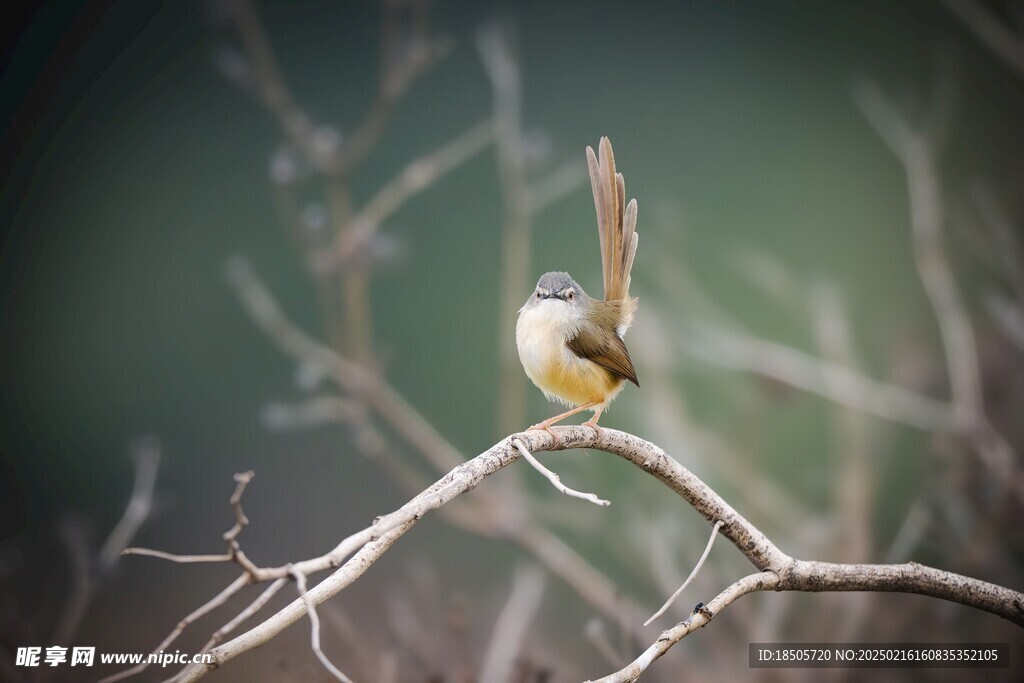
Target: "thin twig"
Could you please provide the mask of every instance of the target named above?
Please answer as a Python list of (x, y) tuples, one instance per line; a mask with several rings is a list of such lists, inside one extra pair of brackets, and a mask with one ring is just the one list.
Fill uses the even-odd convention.
[(548, 479), (557, 490), (569, 496), (579, 498), (590, 502), (600, 506), (606, 506), (610, 505), (610, 501), (599, 498), (594, 494), (577, 491), (568, 487), (562, 483), (559, 476), (541, 464), (520, 441), (515, 440), (514, 445), (531, 466)]
[(687, 578), (683, 583), (669, 598), (660, 609), (644, 622), (644, 626), (648, 626), (652, 622), (663, 614), (674, 602), (683, 591), (692, 581), (696, 576), (706, 560), (713, 546), (717, 533), (724, 523), (719, 519), (715, 523), (705, 548), (700, 558)]
[(257, 581), (263, 580), (267, 578), (255, 564), (242, 551), (237, 539), (249, 522), (241, 506), (241, 497), (255, 474), (251, 471), (234, 474), (236, 487), (229, 500), (235, 519), (235, 523), (222, 537), (228, 548), (228, 552), (220, 555), (181, 555), (144, 548), (126, 548), (121, 551), (121, 555), (137, 555), (154, 557), (178, 563), (234, 562)]
[(318, 130), (304, 110), (298, 105), (284, 76), (267, 35), (250, 0), (241, 0), (233, 5), (233, 15), (239, 35), (248, 54), (257, 91), (265, 106), (277, 119), (282, 130), (297, 147), (301, 149), (312, 165), (325, 172), (335, 172), (338, 167), (337, 150), (339, 138), (333, 136), (331, 145), (322, 133), (318, 137)]
[(153, 438), (144, 438), (133, 444), (133, 456), (135, 460), (135, 474), (132, 492), (124, 512), (100, 549), (93, 567), (88, 547), (78, 528), (66, 529), (66, 535), (71, 557), (74, 561), (72, 592), (57, 621), (53, 635), (53, 643), (67, 644), (76, 633), (102, 579), (109, 574), (116, 564), (125, 546), (129, 543), (152, 512), (155, 483), (161, 457), (160, 444)]
[(123, 549), (121, 555), (149, 556), (177, 563), (199, 563), (228, 562), (233, 559), (231, 553), (226, 553), (215, 555), (181, 555), (158, 550), (139, 547), (132, 547)]
[(247, 261), (239, 256), (228, 261), (225, 275), (247, 312), (265, 335), (285, 353), (297, 361), (314, 366), (355, 397), (366, 400), (387, 423), (403, 438), (411, 444), (417, 444), (432, 466), (439, 472), (446, 472), (463, 460), (462, 454), (447, 442), (441, 434), (399, 394), (377, 375), (320, 343), (292, 323), (283, 313), (269, 291), (257, 277)]
[(494, 123), (490, 120), (484, 120), (432, 152), (409, 163), (389, 183), (382, 187), (352, 219), (349, 228), (339, 234), (336, 241), (329, 251), (315, 255), (313, 264), (315, 269), (326, 269), (339, 263), (344, 264), (362, 254), (365, 247), (382, 225), (411, 199), (485, 149), (494, 140)]
[[(429, 34), (423, 13), (426, 9), (426, 3), (411, 3), (392, 2), (384, 4), (385, 16), (381, 26), (381, 59), (377, 93), (369, 112), (349, 137), (342, 150), (344, 172), (350, 175), (358, 164), (367, 157), (383, 132), (395, 103), (421, 76), (435, 66), (437, 62), (451, 52), (452, 42)], [(411, 22), (402, 22), (400, 14), (411, 9), (416, 15)]]
[(779, 583), (779, 578), (775, 573), (768, 571), (750, 575), (734, 583), (704, 606), (682, 622), (662, 633), (654, 643), (629, 665), (615, 673), (596, 680), (591, 683), (632, 683), (658, 659), (683, 638), (699, 628), (704, 626), (727, 606), (739, 598), (751, 592), (775, 589)]
[[(167, 649), (188, 626), (215, 609), (226, 603), (228, 599), (252, 582), (252, 578), (249, 574), (243, 573), (222, 591), (181, 620), (162, 642), (151, 652), (155, 654)], [(103, 678), (99, 683), (112, 683), (133, 676), (145, 670), (150, 665), (146, 659), (141, 664)]]
[(235, 629), (239, 625), (255, 614), (288, 582), (283, 576), (269, 584), (259, 597), (228, 622), (216, 631), (200, 651), (205, 652), (220, 642), (223, 637)]
[[(193, 664), (182, 670), (174, 679), (181, 683), (189, 683), (200, 678), (241, 653), (263, 644), (307, 613), (306, 601), (301, 599), (293, 602), (259, 625), (232, 640), (210, 651), (213, 656), (213, 662), (209, 664)], [(378, 558), (412, 526), (413, 522), (407, 523), (388, 532), (375, 541), (367, 544), (341, 568), (308, 592), (308, 599), (317, 605), (344, 589), (363, 574)]]
[(345, 683), (353, 682), (329, 660), (321, 648), (320, 639), (320, 621), (314, 604), (307, 591), (306, 575), (292, 567), (291, 574), (296, 582), (298, 592), (307, 612), (311, 626), (311, 648), (321, 663), (336, 679)]
[(104, 543), (99, 554), (99, 573), (105, 573), (116, 564), (124, 548), (129, 544), (152, 511), (155, 484), (161, 456), (160, 444), (156, 439), (147, 438), (138, 440), (133, 449), (133, 455), (136, 461), (135, 479), (130, 499), (121, 518)]

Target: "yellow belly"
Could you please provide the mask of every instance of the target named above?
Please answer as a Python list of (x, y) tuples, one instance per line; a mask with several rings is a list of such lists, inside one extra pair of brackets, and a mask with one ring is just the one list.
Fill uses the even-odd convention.
[(603, 406), (612, 400), (623, 387), (624, 381), (592, 361), (576, 356), (566, 345), (567, 331), (563, 320), (547, 313), (546, 307), (542, 306), (537, 309), (523, 312), (517, 324), (517, 343), (520, 359), (527, 374), (536, 386), (542, 390), (547, 398), (571, 406), (593, 403)]
[(536, 377), (531, 375), (531, 379), (544, 392), (547, 397), (572, 406), (576, 406), (591, 402), (602, 405), (608, 403), (623, 386), (623, 381), (591, 361), (575, 357), (567, 363), (562, 359), (558, 359), (544, 367)]

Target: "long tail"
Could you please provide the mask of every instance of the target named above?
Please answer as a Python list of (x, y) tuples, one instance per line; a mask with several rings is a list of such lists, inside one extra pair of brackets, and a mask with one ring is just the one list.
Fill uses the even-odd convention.
[(608, 137), (602, 137), (599, 145), (600, 160), (591, 147), (587, 146), (587, 156), (598, 221), (603, 270), (604, 296), (605, 301), (621, 301), (623, 333), (631, 322), (637, 306), (637, 299), (629, 297), (630, 274), (639, 240), (635, 230), (637, 215), (637, 201), (633, 198), (626, 206), (623, 176), (616, 172), (612, 147)]

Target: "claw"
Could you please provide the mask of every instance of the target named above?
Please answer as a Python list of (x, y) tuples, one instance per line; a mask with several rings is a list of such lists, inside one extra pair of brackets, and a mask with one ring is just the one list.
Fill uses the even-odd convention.
[(595, 430), (596, 434), (599, 438), (603, 436), (604, 430), (598, 426), (597, 422), (602, 412), (597, 411), (591, 419), (583, 423), (582, 422), (582, 426), (586, 426), (591, 428)]
[(557, 446), (562, 446), (564, 443), (561, 437), (554, 432), (549, 424), (542, 422), (529, 427), (528, 430), (542, 430), (548, 433), (552, 438)]

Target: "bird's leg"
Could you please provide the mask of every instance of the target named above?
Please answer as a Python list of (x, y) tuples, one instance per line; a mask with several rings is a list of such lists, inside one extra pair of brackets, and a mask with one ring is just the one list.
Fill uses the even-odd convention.
[(584, 422), (582, 426), (592, 427), (596, 432), (598, 437), (601, 437), (603, 434), (603, 429), (599, 427), (597, 423), (599, 418), (603, 411), (602, 408), (599, 408), (594, 411), (593, 417), (589, 421)]
[(551, 430), (551, 426), (555, 423), (582, 411), (592, 408), (597, 403), (592, 401), (581, 405), (573, 409), (547, 419), (542, 422), (529, 427), (528, 430), (543, 430), (549, 433), (558, 445), (562, 445), (562, 439)]

